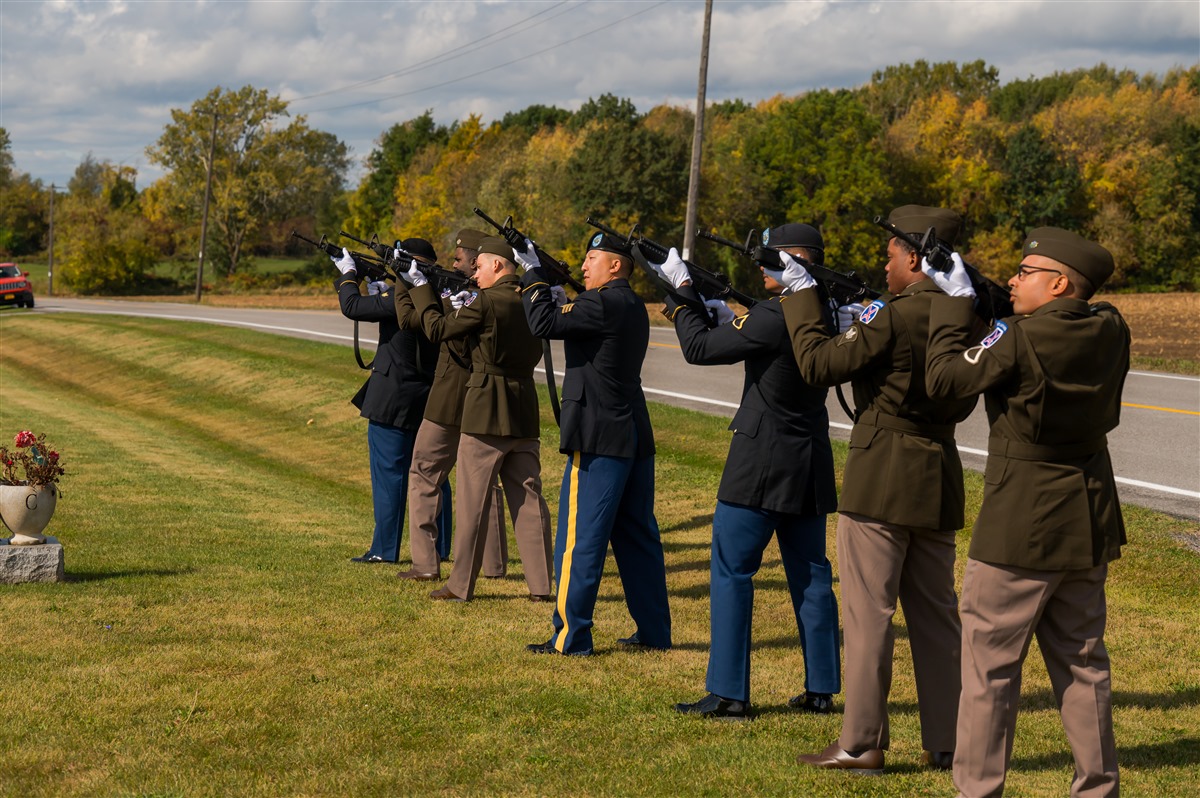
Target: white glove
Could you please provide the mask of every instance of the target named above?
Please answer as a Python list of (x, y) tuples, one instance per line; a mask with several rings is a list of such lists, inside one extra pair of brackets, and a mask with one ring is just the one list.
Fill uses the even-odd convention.
[(368, 282), (367, 287), (368, 295), (371, 296), (382, 293), (388, 289), (388, 285), (384, 281), (380, 280), (381, 281), (374, 281)]
[(723, 300), (717, 299), (704, 299), (704, 305), (715, 313), (715, 318), (718, 325), (724, 324), (733, 321), (735, 314)]
[(853, 303), (836, 308), (837, 326), (838, 331), (843, 331), (852, 326), (854, 322), (856, 322), (866, 308), (862, 303)]
[(779, 252), (780, 261), (784, 268), (782, 270), (764, 269), (764, 273), (793, 293), (815, 287), (816, 283), (806, 269), (786, 252)]
[(459, 310), (463, 307), (467, 300), (473, 296), (472, 292), (464, 290), (448, 297), (454, 310)]
[(948, 272), (941, 272), (933, 268), (926, 259), (922, 259), (921, 267), (923, 272), (933, 280), (935, 284), (950, 296), (975, 298), (976, 294), (966, 270), (965, 265), (958, 253), (953, 253), (951, 257), (953, 265)]
[(347, 248), (342, 248), (343, 257), (339, 259), (330, 257), (334, 264), (344, 276), (350, 273), (356, 273), (356, 265), (353, 258)]
[(663, 264), (652, 264), (656, 273), (675, 288), (691, 282), (691, 275), (676, 248), (671, 247)]
[(525, 238), (526, 252), (518, 252), (514, 247), (514, 258), (517, 264), (521, 266), (525, 271), (541, 265), (536, 255), (534, 244), (530, 239)]
[(560, 307), (566, 304), (568, 300), (568, 298), (564, 288), (560, 285), (555, 285), (550, 287), (550, 293), (554, 301), (556, 306)]
[(408, 271), (400, 274), (405, 281), (414, 287), (421, 286), (427, 284), (428, 280), (424, 274), (418, 269), (416, 261), (413, 260)]

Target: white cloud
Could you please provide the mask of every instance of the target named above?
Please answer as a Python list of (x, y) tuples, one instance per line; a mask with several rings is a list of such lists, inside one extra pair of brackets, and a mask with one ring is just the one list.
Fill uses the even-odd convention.
[[(0, 4), (0, 124), (8, 128), (18, 169), (63, 184), (89, 150), (98, 158), (140, 165), (143, 186), (157, 176), (141, 156), (170, 120), (170, 109), (187, 107), (218, 85), (234, 89), (249, 84), (295, 100), (292, 111), (350, 144), (359, 159), (367, 154), (383, 129), (430, 109), (442, 124), (476, 112), (491, 120), (536, 102), (574, 109), (587, 99), (608, 92), (633, 99), (641, 111), (663, 101), (690, 104), (695, 94), (703, 2), (622, 2), (335, 2), (99, 2), (6, 0)], [(1098, 64), (1156, 72), (1200, 62), (1200, 5), (1193, 0), (1148, 2), (1006, 1), (740, 2), (717, 0), (714, 6), (708, 97), (713, 101), (737, 97), (750, 101), (817, 88), (860, 86), (876, 69), (921, 58), (932, 61), (984, 59), (1008, 80)], [(499, 66), (576, 37), (581, 38), (522, 61)], [(357, 87), (352, 84), (403, 71), (400, 75)], [(371, 100), (379, 102), (335, 111), (326, 109)], [(339, 93), (303, 100), (299, 98), (340, 89)]]

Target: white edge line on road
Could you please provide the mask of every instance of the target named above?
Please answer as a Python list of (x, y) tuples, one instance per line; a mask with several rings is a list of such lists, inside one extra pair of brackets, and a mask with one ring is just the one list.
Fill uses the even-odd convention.
[(1187, 381), (1196, 382), (1200, 382), (1200, 377), (1194, 377), (1183, 375), (1179, 375), (1138, 371), (1131, 371), (1128, 372), (1130, 375)]
[[(291, 332), (338, 340), (353, 340), (352, 336), (324, 333), (303, 329), (214, 318), (182, 316), (121, 311), (89, 310), (74, 311), (60, 308), (46, 308), (58, 312), (77, 312), (203, 322), (230, 326)], [(1200, 499), (1200, 492), (1187, 490), (1119, 477), (1114, 477), (1118, 483), (1186, 497)], [(740, 404), (669, 391), (644, 387), (643, 392), (733, 409), (737, 409)], [(1129, 372), (1137, 375), (1200, 381), (1199, 379), (1182, 376), (1157, 374), (1144, 372)], [(986, 456), (986, 451), (968, 447), (958, 446), (959, 452)], [(838, 429), (849, 430), (852, 426), (830, 420), (830, 426)], [(562, 380), (566, 375), (555, 371), (557, 377)], [(536, 367), (537, 372), (545, 373), (544, 369)]]

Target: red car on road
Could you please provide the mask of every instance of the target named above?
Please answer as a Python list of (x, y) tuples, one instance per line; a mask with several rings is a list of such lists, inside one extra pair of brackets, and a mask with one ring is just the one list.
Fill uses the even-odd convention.
[(0, 305), (14, 304), (20, 307), (34, 307), (34, 297), (31, 284), (28, 278), (28, 272), (24, 272), (14, 263), (0, 263)]

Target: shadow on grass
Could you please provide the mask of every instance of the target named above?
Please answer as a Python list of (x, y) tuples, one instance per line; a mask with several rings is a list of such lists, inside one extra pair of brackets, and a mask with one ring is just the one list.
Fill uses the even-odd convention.
[(79, 582), (92, 582), (123, 578), (148, 576), (155, 577), (169, 577), (180, 576), (194, 573), (197, 569), (189, 567), (180, 569), (135, 569), (120, 571), (67, 571), (65, 575), (65, 581), (70, 583)]
[[(1114, 708), (1167, 709), (1196, 706), (1200, 704), (1200, 686), (1171, 692), (1157, 693), (1118, 691), (1113, 692), (1113, 704)], [(1058, 707), (1054, 694), (1050, 689), (1043, 688), (1022, 693), (1020, 700), (1020, 709), (1033, 711), (1042, 710), (1057, 711)]]
[[(1143, 768), (1176, 767), (1200, 764), (1200, 737), (1186, 737), (1166, 742), (1125, 747), (1117, 745), (1117, 759), (1121, 768), (1135, 767)], [(1028, 770), (1054, 770), (1073, 769), (1074, 763), (1070, 750), (1066, 748), (1059, 751), (1033, 756), (1013, 758), (1011, 769)]]
[[(660, 527), (660, 534), (668, 534), (678, 532), (689, 531), (711, 526), (713, 515), (711, 512), (703, 515), (698, 515), (686, 520), (674, 523), (667, 526)], [(709, 548), (709, 543), (705, 542), (701, 544), (683, 544), (682, 545), (690, 548), (701, 545), (705, 548)], [(668, 544), (664, 543), (665, 549)]]

